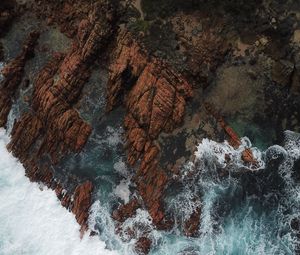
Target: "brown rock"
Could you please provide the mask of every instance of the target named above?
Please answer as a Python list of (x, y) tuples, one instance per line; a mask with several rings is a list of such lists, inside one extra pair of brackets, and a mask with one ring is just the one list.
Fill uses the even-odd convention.
[(186, 100), (192, 96), (192, 89), (188, 82), (179, 74), (174, 71), (170, 66), (156, 58), (148, 56), (147, 52), (142, 49), (136, 41), (132, 39), (131, 34), (125, 31), (118, 36), (117, 45), (110, 68), (110, 75), (108, 83), (108, 88), (107, 111), (111, 110), (117, 105), (121, 103), (125, 104), (127, 111), (124, 123), (126, 131), (128, 154), (128, 161), (132, 166), (139, 160), (141, 160), (140, 166), (137, 172), (135, 179), (139, 193), (156, 226), (163, 229), (170, 227), (170, 222), (166, 219), (162, 203), (165, 188), (168, 183), (168, 177), (166, 172), (160, 168), (158, 161), (159, 155), (159, 149), (154, 143), (162, 131), (170, 132), (182, 122)]
[(121, 222), (123, 222), (128, 218), (129, 218), (133, 217), (136, 213), (137, 209), (140, 208), (140, 205), (137, 199), (135, 198), (128, 203), (119, 207), (118, 209), (114, 211), (112, 216), (114, 220)]
[(93, 184), (89, 181), (87, 181), (82, 184), (77, 186), (74, 193), (74, 199), (72, 211), (75, 215), (77, 221), (81, 226), (81, 232), (87, 231), (88, 227), (87, 222), (89, 214), (89, 210), (91, 205), (91, 196), (93, 188)]
[(200, 223), (201, 209), (199, 206), (191, 215), (188, 220), (184, 223), (184, 231), (186, 236), (191, 237), (195, 237), (199, 235), (199, 228), (201, 221)]
[[(90, 14), (80, 24), (77, 37), (73, 43), (73, 47), (66, 56), (59, 53), (53, 55), (53, 59), (40, 71), (35, 80), (31, 103), (31, 113), (24, 113), (18, 121), (14, 124), (11, 141), (8, 145), (8, 149), (23, 163), (27, 175), (31, 181), (41, 182), (55, 190), (63, 206), (71, 209), (81, 227), (81, 234), (88, 228), (87, 222), (91, 201), (92, 183), (88, 181), (76, 187), (74, 191), (66, 191), (65, 187), (53, 178), (51, 166), (58, 163), (67, 153), (78, 152), (83, 148), (92, 130), (90, 125), (83, 120), (73, 106), (77, 102), (83, 87), (90, 75), (90, 67), (97, 57), (100, 50), (107, 46), (108, 42), (114, 31), (114, 9), (110, 2), (103, 0), (94, 5), (89, 5)], [(32, 51), (31, 44), (25, 44), (22, 54), (16, 64), (8, 65), (3, 71), (4, 76), (8, 78), (5, 87), (15, 87), (21, 80), (15, 74), (19, 74), (24, 67), (23, 62)], [(66, 13), (74, 11), (72, 4), (64, 9)], [(5, 104), (10, 98), (6, 95), (11, 92), (10, 88), (3, 98)], [(110, 13), (109, 19), (101, 14)], [(73, 194), (74, 201), (70, 200)]]
[[(207, 110), (211, 115), (215, 117), (221, 127), (223, 128), (229, 139), (229, 143), (232, 147), (237, 148), (242, 144), (242, 143), (237, 133), (227, 124), (222, 116), (215, 110), (211, 104), (205, 102), (205, 106)], [(258, 166), (258, 162), (254, 157), (252, 151), (248, 148), (242, 152), (242, 160), (246, 163), (250, 164), (254, 167)]]
[(143, 255), (144, 254), (148, 254), (150, 250), (152, 243), (152, 242), (149, 238), (145, 237), (142, 237), (138, 239), (135, 246), (135, 252), (136, 250), (137, 254), (139, 254)]

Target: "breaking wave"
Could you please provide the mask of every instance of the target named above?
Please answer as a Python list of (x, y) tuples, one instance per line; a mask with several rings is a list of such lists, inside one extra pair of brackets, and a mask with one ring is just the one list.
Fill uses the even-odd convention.
[(0, 255), (59, 255), (66, 254), (70, 255), (89, 254), (93, 255), (98, 254), (102, 255), (117, 254), (117, 253), (107, 250), (104, 242), (100, 241), (98, 237), (90, 237), (87, 233), (81, 241), (79, 233), (80, 226), (77, 223), (73, 214), (62, 207), (54, 192), (46, 187), (31, 182), (25, 176), (25, 172), (23, 167), (12, 155), (8, 153), (5, 146), (9, 142), (9, 138), (5, 134), (4, 130), (0, 128)]
[[(122, 227), (120, 235), (122, 238), (116, 236), (113, 230), (114, 224), (108, 212), (110, 208), (105, 208), (100, 201), (94, 203), (91, 226), (96, 226), (102, 239), (106, 239), (110, 246), (115, 248), (122, 254), (133, 254), (134, 239), (127, 235), (126, 229), (137, 229), (135, 236), (139, 236), (146, 232), (155, 248), (149, 253), (155, 255), (204, 255), (208, 254), (215, 255), (221, 254), (236, 255), (244, 254), (249, 255), (255, 254), (270, 255), (297, 254), (299, 248), (300, 214), (300, 178), (296, 176), (299, 167), (296, 165), (300, 157), (300, 135), (286, 130), (284, 146), (274, 145), (263, 152), (252, 146), (248, 138), (243, 138), (240, 148), (234, 148), (226, 142), (220, 143), (207, 139), (202, 140), (195, 153), (195, 161), (188, 164), (181, 170), (181, 178), (176, 187), (170, 187), (171, 192), (166, 198), (167, 212), (174, 217), (175, 225), (173, 229), (167, 232), (157, 230), (153, 227), (151, 218), (145, 210), (138, 210), (137, 215), (133, 218), (126, 220)], [(182, 234), (183, 224), (196, 209), (201, 208), (201, 217), (198, 237), (190, 238)], [(251, 150), (257, 162), (255, 170), (240, 159), (243, 152), (247, 147)]]

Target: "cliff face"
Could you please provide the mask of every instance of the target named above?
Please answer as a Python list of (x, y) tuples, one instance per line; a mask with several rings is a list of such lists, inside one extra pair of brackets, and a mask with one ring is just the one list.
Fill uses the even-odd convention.
[[(84, 231), (87, 229), (87, 221), (89, 208), (91, 204), (91, 194), (93, 187), (91, 182), (86, 182), (77, 186), (74, 192), (69, 194), (64, 191), (64, 187), (53, 178), (51, 166), (57, 164), (65, 154), (81, 151), (92, 131), (91, 126), (83, 120), (73, 106), (77, 101), (84, 85), (89, 80), (90, 68), (100, 50), (107, 45), (109, 39), (112, 34), (115, 15), (113, 7), (107, 2), (103, 1), (93, 6), (88, 19), (83, 19), (79, 24), (77, 36), (74, 40), (72, 50), (65, 56), (59, 53), (55, 54), (52, 59), (39, 73), (34, 83), (34, 88), (30, 104), (31, 111), (24, 113), (14, 125), (11, 135), (11, 141), (7, 147), (24, 164), (28, 177), (33, 181), (41, 182), (54, 189), (65, 207), (70, 208)], [(27, 42), (25, 42), (22, 53), (10, 63), (6, 67), (3, 71), (4, 79), (1, 89), (1, 126), (5, 125), (12, 102), (12, 98), (21, 80), (26, 60), (30, 57), (34, 49), (34, 45), (38, 37), (36, 33), (31, 33)], [(70, 199), (73, 194), (74, 200)], [(106, 12), (106, 16), (101, 15)]]

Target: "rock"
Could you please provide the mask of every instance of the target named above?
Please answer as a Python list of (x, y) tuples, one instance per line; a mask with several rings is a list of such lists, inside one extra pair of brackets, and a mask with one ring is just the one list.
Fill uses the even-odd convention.
[(186, 59), (183, 59), (186, 65), (178, 66), (177, 68), (187, 74), (187, 77), (193, 77), (201, 82), (201, 86), (205, 87), (208, 85), (210, 73), (214, 73), (217, 67), (224, 62), (225, 58), (231, 47), (220, 35), (218, 31), (224, 28), (221, 23), (215, 24), (213, 26), (205, 24), (205, 21), (196, 13), (176, 12), (171, 20), (173, 31), (178, 39), (179, 49)]
[(248, 148), (249, 149), (245, 149), (242, 153), (242, 160), (246, 163), (250, 164), (254, 166), (257, 165), (257, 161), (254, 158), (252, 151)]
[(75, 190), (73, 195), (74, 199), (72, 211), (75, 215), (75, 217), (77, 221), (81, 226), (81, 232), (85, 232), (88, 228), (87, 220), (88, 220), (90, 205), (91, 207), (91, 196), (93, 188), (93, 184), (89, 181), (87, 181), (82, 184), (78, 185)]
[(292, 74), (294, 70), (294, 65), (292, 62), (285, 60), (276, 61), (272, 68), (272, 79), (278, 84), (284, 86), (289, 86), (292, 81)]
[(0, 42), (0, 62), (2, 62), (4, 58), (4, 51), (2, 42)]
[[(22, 114), (19, 120), (15, 122), (11, 135), (11, 140), (7, 147), (23, 164), (27, 175), (31, 181), (42, 182), (50, 188), (55, 189), (62, 205), (72, 210), (78, 222), (81, 226), (81, 233), (88, 229), (87, 222), (91, 201), (92, 183), (88, 181), (80, 185), (66, 194), (64, 185), (55, 180), (51, 169), (52, 165), (58, 164), (66, 154), (78, 152), (82, 150), (92, 131), (91, 126), (83, 120), (73, 106), (78, 100), (84, 85), (88, 80), (90, 75), (90, 67), (96, 59), (101, 49), (105, 48), (114, 32), (114, 9), (109, 1), (99, 1), (94, 5), (89, 6), (90, 14), (80, 22), (77, 36), (74, 40), (73, 46), (66, 55), (55, 53), (51, 61), (43, 67), (38, 74), (33, 85), (33, 91), (30, 108), (30, 112)], [(31, 44), (25, 44), (23, 51), (19, 58), (22, 64), (20, 69), (16, 64), (8, 65), (3, 71), (4, 77), (10, 77), (10, 87), (14, 87), (22, 81), (15, 75), (20, 73), (24, 67), (23, 61), (32, 51)], [(12, 89), (9, 89), (7, 94), (1, 94), (4, 98), (3, 102), (7, 102)], [(70, 200), (73, 194), (74, 202)]]
[(137, 209), (140, 208), (140, 205), (137, 199), (135, 198), (128, 203), (119, 207), (118, 209), (114, 211), (112, 216), (114, 220), (121, 222), (123, 222), (127, 219), (133, 217), (136, 213)]
[[(224, 119), (214, 108), (211, 104), (207, 103), (205, 103), (205, 107), (208, 112), (216, 119), (227, 135), (229, 139), (229, 143), (232, 147), (237, 148), (242, 144), (242, 143), (237, 133), (226, 123)], [(248, 148), (242, 152), (242, 160), (246, 163), (252, 165), (250, 166), (256, 168), (254, 167), (258, 166), (258, 162), (254, 157), (252, 151)]]
[(200, 225), (201, 209), (200, 207), (197, 207), (194, 212), (193, 212), (189, 218), (184, 224), (184, 232), (186, 236), (191, 237), (197, 237), (199, 234), (199, 229)]
[(1, 0), (0, 11), (0, 37), (4, 36), (7, 31), (8, 31), (13, 20), (17, 13), (16, 12), (16, 1), (14, 0)]
[(293, 218), (290, 223), (291, 228), (298, 233), (300, 233), (300, 220), (297, 218)]
[(135, 247), (135, 251), (138, 252), (136, 253), (141, 255), (145, 254), (148, 254), (150, 250), (152, 243), (152, 242), (149, 238), (145, 237), (140, 237), (137, 241)]
[(107, 110), (109, 111), (118, 105), (122, 103), (126, 106), (127, 112), (124, 123), (126, 131), (128, 154), (128, 161), (131, 165), (135, 165), (138, 160), (141, 160), (140, 166), (135, 177), (137, 188), (153, 220), (153, 223), (159, 228), (164, 229), (170, 227), (171, 222), (166, 219), (162, 203), (165, 188), (168, 183), (168, 177), (166, 171), (159, 166), (159, 148), (155, 144), (160, 133), (163, 132), (170, 132), (182, 123), (183, 119), (186, 100), (192, 96), (192, 89), (190, 85), (181, 75), (177, 73), (168, 65), (155, 57), (151, 56), (134, 40), (129, 32), (125, 31), (120, 34), (117, 40), (117, 47), (114, 53), (110, 67), (110, 74), (107, 89), (108, 89)]
[(39, 37), (39, 33), (37, 32), (30, 33), (23, 46), (22, 51), (19, 55), (5, 66), (2, 71), (3, 79), (0, 84), (0, 127), (6, 127), (7, 118), (12, 106), (13, 100), (18, 88), (22, 81), (24, 72), (25, 65), (28, 60), (34, 56), (34, 49), (36, 44)]

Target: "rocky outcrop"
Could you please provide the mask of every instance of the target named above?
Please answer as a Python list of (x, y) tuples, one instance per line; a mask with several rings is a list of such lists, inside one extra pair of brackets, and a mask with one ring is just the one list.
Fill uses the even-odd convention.
[(137, 199), (135, 198), (131, 200), (131, 201), (124, 205), (122, 205), (118, 208), (119, 209), (114, 211), (112, 216), (114, 220), (118, 221), (119, 222), (123, 222), (127, 219), (133, 217), (136, 213), (137, 209), (141, 207)]
[(93, 186), (91, 182), (87, 181), (82, 184), (77, 186), (74, 192), (73, 196), (74, 198), (72, 211), (75, 215), (77, 221), (81, 226), (81, 230), (82, 232), (87, 230), (88, 228), (87, 222), (89, 214), (89, 210), (91, 205), (91, 193), (92, 195)]
[(186, 67), (184, 71), (190, 77), (198, 81), (197, 85), (201, 84), (202, 88), (208, 86), (210, 77), (216, 70), (219, 65), (224, 62), (225, 57), (232, 48), (220, 34), (220, 31), (224, 29), (224, 22), (221, 17), (215, 17), (206, 21), (201, 14), (196, 11), (189, 13), (179, 12), (174, 15), (171, 21), (173, 28), (179, 43), (179, 50), (184, 56), (184, 61), (182, 66)]
[(108, 88), (107, 111), (111, 110), (117, 105), (121, 103), (125, 104), (127, 111), (124, 124), (126, 130), (128, 161), (130, 165), (135, 165), (139, 160), (140, 162), (135, 178), (137, 189), (156, 226), (161, 229), (169, 228), (170, 224), (165, 215), (162, 203), (165, 189), (168, 183), (168, 173), (159, 166), (159, 154), (160, 150), (157, 140), (161, 132), (170, 132), (176, 127), (181, 124), (183, 119), (186, 100), (192, 96), (192, 88), (186, 80), (165, 63), (156, 58), (148, 56), (147, 52), (142, 49), (136, 41), (132, 39), (131, 34), (125, 31), (120, 34), (117, 41), (117, 48), (114, 54), (112, 62), (110, 66), (110, 75), (108, 83)]
[(39, 37), (39, 33), (37, 32), (30, 33), (23, 46), (22, 51), (19, 55), (5, 66), (1, 72), (4, 78), (0, 84), (0, 127), (4, 127), (6, 124), (8, 115), (11, 109), (13, 102), (13, 100), (18, 88), (22, 81), (25, 67), (26, 61), (34, 56), (34, 49), (36, 44)]
[[(75, 215), (76, 219), (81, 226), (82, 232), (87, 229), (88, 212), (91, 205), (91, 194), (93, 186), (89, 181), (77, 186), (74, 190), (69, 190), (56, 180), (50, 166), (57, 164), (66, 154), (81, 151), (85, 144), (92, 130), (91, 126), (83, 120), (73, 106), (77, 102), (84, 84), (88, 81), (90, 74), (90, 68), (97, 57), (100, 50), (107, 46), (109, 39), (113, 34), (115, 17), (114, 6), (108, 1), (100, 1), (95, 5), (91, 6), (91, 11), (89, 16), (81, 21), (78, 28), (77, 38), (73, 41), (73, 46), (69, 53), (65, 55), (58, 53), (54, 54), (53, 58), (39, 73), (34, 82), (34, 88), (30, 104), (31, 111), (23, 114), (19, 120), (15, 122), (11, 135), (11, 141), (8, 145), (8, 149), (24, 164), (26, 171), (26, 175), (33, 181), (41, 182), (55, 190), (63, 205), (71, 210)], [(8, 73), (13, 74), (15, 69), (13, 68)]]
[(195, 237), (199, 235), (200, 220), (201, 214), (201, 208), (199, 207), (198, 206), (190, 216), (189, 219), (184, 222), (184, 232), (186, 236), (191, 237)]
[(142, 237), (138, 239), (135, 246), (135, 251), (139, 254), (148, 254), (150, 250), (152, 243), (152, 242), (149, 238), (145, 237)]
[[(226, 123), (224, 119), (214, 108), (211, 104), (207, 103), (205, 103), (205, 107), (208, 112), (217, 120), (220, 127), (224, 130), (228, 137), (229, 141), (228, 141), (231, 146), (235, 148), (238, 148), (242, 143), (240, 138), (236, 132)], [(242, 160), (252, 168), (254, 168), (258, 167), (258, 163), (253, 154), (250, 148), (246, 148), (242, 153)]]

